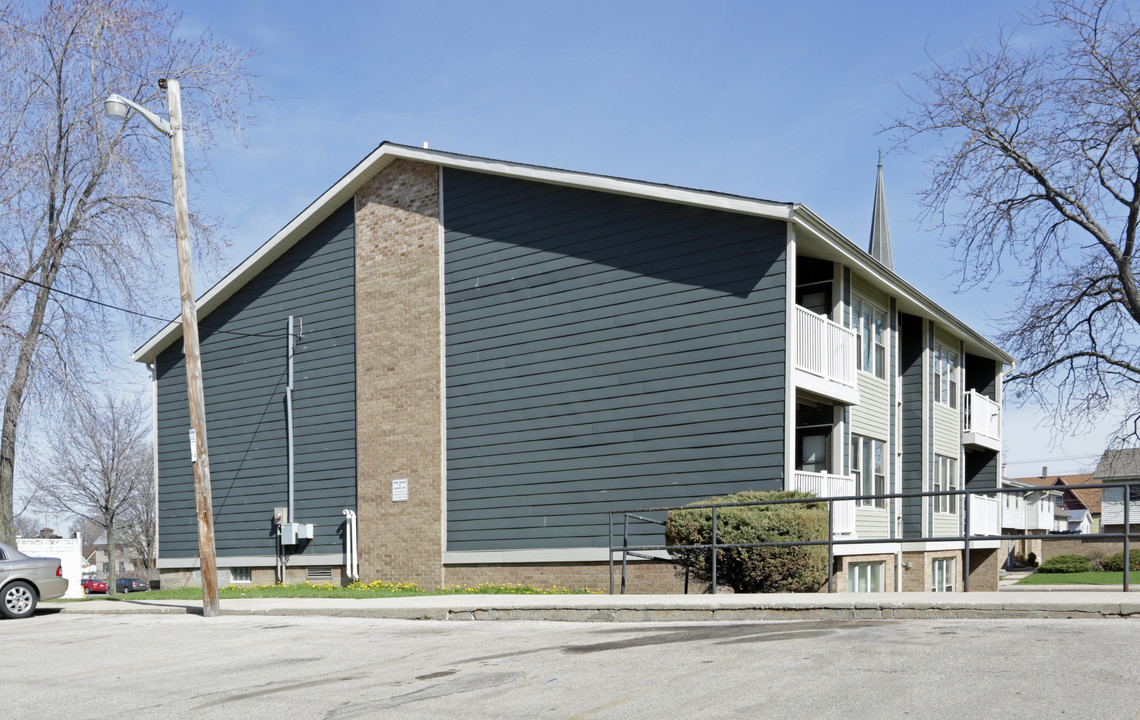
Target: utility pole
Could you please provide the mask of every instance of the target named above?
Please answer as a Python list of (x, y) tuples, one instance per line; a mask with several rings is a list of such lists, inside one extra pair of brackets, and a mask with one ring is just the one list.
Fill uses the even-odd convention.
[(161, 79), (158, 86), (167, 90), (170, 130), (172, 174), (178, 267), (179, 274), (189, 412), (195, 447), (193, 464), (204, 618), (220, 615), (212, 511), (212, 502), (201, 364), (189, 234), (189, 222), (180, 85), (176, 79)]

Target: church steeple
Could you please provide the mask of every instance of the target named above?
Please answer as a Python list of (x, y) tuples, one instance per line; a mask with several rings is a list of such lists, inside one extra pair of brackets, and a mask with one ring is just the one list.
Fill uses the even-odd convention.
[(870, 237), (869, 254), (886, 267), (893, 270), (892, 254), (886, 205), (881, 156), (880, 149), (873, 212), (872, 225)]

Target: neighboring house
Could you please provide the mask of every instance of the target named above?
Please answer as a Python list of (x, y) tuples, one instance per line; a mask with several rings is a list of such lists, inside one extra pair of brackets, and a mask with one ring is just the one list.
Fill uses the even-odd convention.
[[(410, 581), (426, 587), (487, 581), (608, 587), (608, 510), (679, 504), (743, 490), (803, 489), (829, 496), (999, 487), (1002, 376), (1012, 358), (893, 272), (880, 173), (870, 254), (802, 206), (384, 143), (201, 298), (199, 312), (218, 567), (236, 577), (271, 582), (278, 562), (287, 580), (320, 577), (343, 581), (352, 570), (350, 511), (357, 516), (360, 579)], [(998, 541), (973, 541), (970, 569), (964, 568), (960, 498), (868, 499), (837, 508), (837, 537), (891, 541), (837, 546), (839, 585), (870, 590), (960, 589), (967, 569), (974, 589), (997, 588)], [(165, 584), (195, 582), (197, 539), (180, 323), (172, 321), (134, 354), (152, 367), (155, 388), (160, 568)], [(632, 591), (678, 588), (673, 567), (639, 562), (632, 572)], [(973, 533), (999, 534), (998, 500), (976, 496), (971, 505)], [(292, 394), (293, 511), (289, 514), (288, 369), (290, 326), (296, 339)], [(646, 525), (630, 537), (633, 543), (662, 543), (661, 529)]]
[(1060, 495), (1059, 491), (1040, 490), (1033, 484), (1020, 480), (1006, 478), (1003, 482), (1004, 487), (1026, 488), (1024, 493), (1002, 493), (1001, 498), (1002, 535), (1023, 535), (1025, 539), (1003, 540), (1003, 550), (1004, 563), (1007, 567), (1013, 565), (1017, 556), (1028, 557), (1029, 552), (1041, 557), (1041, 541), (1033, 537), (1047, 534), (1054, 529), (1055, 497)]
[[(1104, 483), (1128, 481), (1140, 481), (1140, 449), (1128, 449), (1106, 450), (1093, 474), (1094, 481)], [(1124, 498), (1125, 488), (1107, 488), (1103, 490), (1102, 521), (1103, 532), (1124, 532)], [(1140, 482), (1126, 488), (1129, 494), (1129, 523), (1134, 533), (1140, 525)]]
[(1056, 531), (1075, 531), (1079, 527), (1088, 527), (1084, 532), (1091, 533), (1100, 533), (1102, 497), (1100, 488), (1068, 487), (1099, 482), (1092, 474), (1048, 475), (1047, 468), (1043, 468), (1041, 476), (1011, 479), (1015, 483), (1020, 483), (1028, 486), (1065, 488), (1061, 493), (1051, 495), (1058, 508)]
[[(116, 540), (116, 577), (133, 576), (144, 578), (150, 577), (145, 558), (138, 557), (128, 544)], [(84, 559), (91, 569), (90, 575), (101, 578), (107, 578), (110, 568), (109, 558), (107, 552), (107, 540), (105, 534), (101, 534), (90, 544), (85, 544), (82, 549)]]

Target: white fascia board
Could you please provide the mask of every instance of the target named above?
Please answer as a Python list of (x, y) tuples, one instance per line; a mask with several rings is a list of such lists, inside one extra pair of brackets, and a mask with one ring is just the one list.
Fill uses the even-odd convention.
[[(399, 159), (546, 183), (733, 212), (786, 221), (792, 219), (794, 204), (749, 198), (713, 192), (469, 156), (387, 143), (383, 143), (243, 262), (198, 299), (198, 320), (202, 319), (292, 246), (351, 197), (363, 185), (393, 161)], [(137, 362), (153, 362), (156, 356), (182, 335), (181, 319), (174, 319), (131, 355)]]
[(891, 294), (915, 306), (928, 317), (951, 326), (962, 336), (991, 355), (995, 359), (1012, 366), (1015, 362), (1014, 358), (933, 301), (890, 270), (873, 261), (870, 256), (805, 206), (797, 204), (794, 209), (793, 221), (797, 226), (802, 227), (819, 239), (828, 243), (844, 256), (845, 261), (868, 277), (874, 279), (886, 287)]

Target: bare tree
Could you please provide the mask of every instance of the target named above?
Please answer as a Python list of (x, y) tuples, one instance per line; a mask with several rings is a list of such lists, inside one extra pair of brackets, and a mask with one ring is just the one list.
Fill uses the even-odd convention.
[[(148, 469), (145, 479), (140, 478), (128, 500), (124, 513), (121, 536), (124, 547), (128, 550), (141, 562), (148, 581), (153, 579), (157, 552), (157, 501), (155, 490), (153, 471)], [(147, 467), (152, 469), (152, 448), (148, 443), (145, 461)]]
[[(186, 122), (194, 158), (214, 143), (213, 129), (224, 124), (237, 130), (244, 119), (239, 108), (255, 96), (243, 66), (248, 55), (206, 35), (188, 40), (178, 30), (179, 18), (149, 0), (45, 0), (40, 11), (13, 4), (0, 9), (0, 158), (0, 264), (0, 378), (4, 392), (0, 445), (0, 540), (13, 540), (13, 486), (20, 421), (30, 397), (68, 391), (89, 362), (102, 359), (111, 323), (104, 307), (80, 301), (75, 295), (127, 307), (143, 307), (159, 270), (156, 241), (172, 246), (169, 161), (166, 139), (139, 129), (139, 123), (104, 122), (101, 104), (111, 91), (159, 109), (163, 100), (156, 82), (161, 78), (178, 77), (188, 97)], [(201, 217), (193, 218), (199, 254), (217, 247), (217, 226)]]
[(42, 469), (41, 487), (48, 504), (91, 521), (105, 533), (109, 566), (108, 591), (113, 593), (116, 568), (116, 541), (120, 530), (129, 527), (132, 506), (139, 494), (148, 492), (152, 485), (152, 467), (147, 435), (148, 409), (139, 398), (118, 399), (110, 395), (97, 396), (78, 396), (58, 437), (49, 450)]
[[(1140, 435), (1140, 289), (1137, 285), (1135, 259), (1140, 201), (1140, 29), (1133, 9), (1111, 0), (1056, 0), (1012, 33), (1003, 33), (992, 48), (969, 48), (960, 66), (939, 66), (920, 76), (926, 90), (911, 96), (914, 108), (892, 125), (904, 144), (927, 135), (951, 141), (947, 151), (932, 159), (932, 181), (922, 194), (926, 218), (941, 228), (963, 262), (963, 289), (986, 284), (999, 277), (1021, 287), (1021, 302), (999, 339), (1020, 362), (1009, 378), (1013, 397), (1054, 408), (1058, 430), (1089, 427), (1113, 406), (1130, 412), (1121, 435)], [(1044, 42), (1027, 48), (1025, 29)]]

